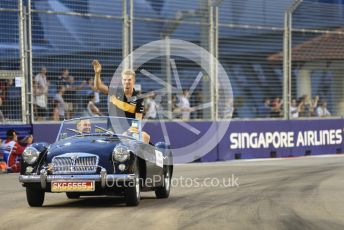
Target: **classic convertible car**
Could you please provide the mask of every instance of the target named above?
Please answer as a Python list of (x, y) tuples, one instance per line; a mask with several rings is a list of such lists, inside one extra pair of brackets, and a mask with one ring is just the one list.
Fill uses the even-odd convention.
[(36, 143), (26, 148), (22, 155), (22, 165), (19, 180), (26, 189), (27, 202), (31, 206), (38, 207), (43, 205), (46, 192), (60, 193), (64, 191), (69, 199), (77, 199), (81, 196), (105, 195), (112, 196), (122, 196), (128, 206), (135, 206), (139, 204), (141, 191), (155, 191), (157, 198), (169, 198), (171, 180), (173, 169), (172, 153), (168, 145), (162, 142), (154, 144), (142, 142), (142, 129), (140, 120), (114, 117), (91, 117), (89, 118), (81, 118), (64, 121), (61, 125), (56, 142), (50, 145), (45, 143)]

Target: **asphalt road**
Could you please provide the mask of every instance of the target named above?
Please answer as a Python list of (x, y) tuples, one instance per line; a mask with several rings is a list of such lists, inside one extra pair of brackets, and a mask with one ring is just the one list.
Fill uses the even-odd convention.
[(0, 229), (152, 229), (294, 229), (344, 229), (344, 157), (340, 156), (330, 157), (313, 157), (260, 161), (237, 161), (201, 164), (177, 165), (175, 170), (171, 195), (169, 199), (155, 199), (154, 192), (142, 193), (143, 199), (138, 207), (127, 207), (117, 198), (100, 197), (96, 198), (83, 198), (76, 200), (68, 200), (64, 194), (47, 194), (43, 208), (30, 208), (26, 202), (25, 191), (18, 181), (18, 174), (6, 174), (0, 175)]

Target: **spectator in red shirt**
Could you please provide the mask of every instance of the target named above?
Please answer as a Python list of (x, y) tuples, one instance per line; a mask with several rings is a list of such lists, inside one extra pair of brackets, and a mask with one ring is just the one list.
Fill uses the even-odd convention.
[(9, 129), (7, 132), (7, 136), (5, 141), (4, 141), (1, 146), (4, 150), (6, 156), (7, 154), (7, 164), (9, 168), (10, 171), (15, 172), (20, 172), (20, 162), (18, 161), (18, 157), (22, 154), (25, 148), (25, 145), (32, 144), (33, 137), (31, 135), (24, 139), (23, 142), (25, 143), (21, 144), (19, 143), (16, 131), (13, 129)]

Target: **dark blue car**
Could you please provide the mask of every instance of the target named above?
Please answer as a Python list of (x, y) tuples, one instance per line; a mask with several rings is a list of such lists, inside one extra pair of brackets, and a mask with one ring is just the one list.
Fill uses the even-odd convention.
[(21, 174), (19, 180), (26, 189), (27, 201), (30, 206), (42, 206), (46, 192), (60, 193), (64, 191), (69, 199), (77, 199), (81, 196), (105, 195), (114, 196), (122, 196), (128, 206), (135, 206), (139, 204), (141, 191), (155, 191), (157, 198), (169, 198), (171, 179), (173, 170), (172, 159), (172, 154), (169, 146), (162, 142), (155, 144), (142, 142), (142, 125), (140, 120), (114, 117), (90, 117), (88, 118), (81, 118), (64, 121), (61, 125), (57, 139), (54, 144), (36, 143), (26, 148), (23, 154)]

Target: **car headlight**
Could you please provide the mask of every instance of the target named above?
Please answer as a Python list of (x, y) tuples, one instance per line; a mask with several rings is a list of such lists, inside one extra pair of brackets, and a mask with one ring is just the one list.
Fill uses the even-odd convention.
[(22, 154), (23, 160), (28, 164), (32, 164), (36, 162), (39, 156), (40, 152), (35, 148), (31, 146), (27, 147), (26, 147)]
[(114, 161), (123, 162), (129, 159), (130, 157), (130, 153), (129, 149), (125, 146), (121, 145), (119, 145), (115, 147), (113, 151), (112, 156)]

